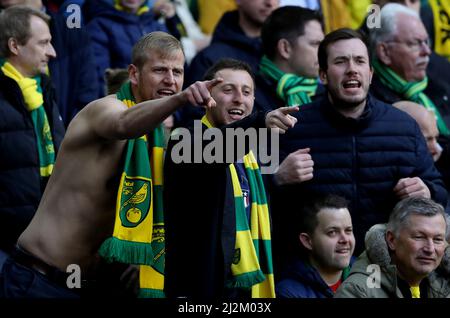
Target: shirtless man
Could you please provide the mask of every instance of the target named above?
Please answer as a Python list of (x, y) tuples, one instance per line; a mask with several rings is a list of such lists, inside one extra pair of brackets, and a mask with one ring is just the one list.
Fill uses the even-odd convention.
[[(195, 104), (209, 108), (216, 104), (209, 90), (223, 80), (219, 79), (195, 83), (182, 91), (184, 57), (181, 45), (174, 37), (162, 32), (153, 32), (143, 37), (133, 48), (132, 63), (128, 68), (131, 89), (137, 104), (130, 108), (117, 99), (114, 94), (90, 103), (75, 117), (69, 126), (54, 168), (54, 173), (48, 184), (34, 219), (18, 240), (20, 258), (31, 258), (24, 267), (17, 264), (17, 259), (12, 258), (8, 260), (3, 269), (4, 280), (0, 284), (0, 289), (5, 291), (4, 297), (74, 297), (78, 296), (66, 287), (64, 282), (58, 286), (50, 276), (62, 276), (54, 273), (65, 272), (69, 264), (76, 264), (80, 266), (82, 275), (95, 266), (98, 250), (103, 241), (112, 235), (115, 217), (115, 209), (118, 185), (123, 166), (123, 156), (127, 139), (133, 139), (150, 132), (166, 118), (179, 108), (188, 103)], [(291, 127), (293, 123), (290, 118), (279, 111), (267, 114), (266, 121), (268, 127), (287, 126)]]

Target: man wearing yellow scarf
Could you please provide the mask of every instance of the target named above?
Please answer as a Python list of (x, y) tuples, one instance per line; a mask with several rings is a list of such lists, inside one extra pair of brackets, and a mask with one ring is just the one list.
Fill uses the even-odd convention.
[[(159, 134), (161, 122), (176, 110), (189, 102), (212, 107), (208, 89), (218, 80), (199, 82), (182, 92), (184, 57), (180, 42), (172, 36), (162, 32), (153, 32), (142, 37), (134, 47), (132, 55), (132, 64), (128, 66), (129, 80), (116, 95), (111, 95), (95, 101), (86, 106), (71, 122), (56, 161), (52, 176), (34, 219), (18, 240), (18, 248), (5, 265), (3, 272), (5, 285), (0, 287), (8, 297), (77, 297), (79, 292), (90, 292), (88, 287), (93, 278), (98, 278), (97, 269), (99, 254), (107, 260), (131, 264), (124, 276), (140, 278), (126, 283), (139, 291), (140, 296), (161, 298), (164, 280), (164, 244), (165, 238), (162, 199), (162, 168), (163, 148)], [(108, 295), (104, 290), (94, 292), (95, 297)], [(136, 270), (133, 274), (130, 269)]]
[[(298, 107), (283, 107), (268, 113), (256, 112), (251, 115), (254, 101), (254, 83), (248, 63), (232, 59), (221, 59), (210, 68), (204, 78), (208, 80), (221, 79), (219, 83), (211, 89), (211, 95), (217, 105), (212, 109), (208, 109), (201, 121), (200, 131), (207, 134), (220, 128), (223, 143), (219, 147), (225, 161), (219, 162), (211, 162), (201, 154), (212, 144), (201, 145), (201, 140), (196, 139), (195, 130), (187, 141), (179, 138), (175, 132), (169, 145), (164, 167), (165, 179), (164, 191), (165, 205), (166, 244), (167, 248), (165, 292), (168, 297), (185, 297), (206, 300), (215, 300), (223, 298), (275, 298), (272, 259), (270, 221), (266, 193), (257, 161), (253, 153), (246, 148), (244, 158), (238, 158), (239, 151), (231, 154), (234, 149), (228, 149), (225, 130), (231, 128), (267, 127), (290, 128), (296, 122), (289, 113), (298, 112)], [(178, 162), (176, 149), (186, 143), (190, 149), (189, 162)], [(199, 161), (195, 159), (198, 155), (202, 156)], [(240, 144), (236, 147), (244, 147)]]
[(0, 156), (0, 250), (11, 252), (19, 236), (31, 220), (37, 208), (49, 177), (52, 173), (55, 157), (64, 134), (64, 129), (49, 78), (45, 75), (48, 61), (57, 55), (50, 42), (51, 37), (48, 25), (49, 17), (41, 12), (25, 7), (18, 6), (4, 10), (0, 16)]

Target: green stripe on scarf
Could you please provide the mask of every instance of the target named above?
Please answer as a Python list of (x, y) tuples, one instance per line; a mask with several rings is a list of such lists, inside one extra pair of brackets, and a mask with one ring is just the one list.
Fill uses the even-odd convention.
[[(244, 158), (244, 165), (247, 177), (249, 181), (251, 205), (250, 216), (250, 227), (248, 223), (242, 191), (241, 187), (234, 164), (229, 165), (232, 181), (234, 196), (236, 219), (236, 236), (235, 253), (231, 267), (232, 277), (225, 285), (229, 288), (236, 288), (251, 289), (252, 298), (274, 298), (275, 294), (272, 263), (270, 222), (266, 194), (259, 167), (251, 151)], [(212, 126), (205, 115), (202, 119), (202, 123), (210, 129)]]
[(21, 90), (25, 103), (26, 108), (30, 113), (36, 137), (36, 142), (40, 167), (40, 177), (49, 177), (52, 173), (55, 161), (55, 151), (49, 123), (43, 104), (43, 95), (41, 85), (41, 77), (39, 76), (32, 78), (23, 77), (21, 73), (11, 64), (3, 60), (1, 65), (1, 69), (4, 74), (14, 80), (18, 85)]
[(300, 106), (311, 102), (311, 98), (315, 93), (317, 89), (318, 81), (317, 79), (302, 77), (289, 73), (285, 73), (279, 69), (276, 65), (265, 56), (263, 56), (260, 63), (260, 72), (278, 83), (276, 90), (278, 96), (285, 102), (287, 106)]
[[(99, 254), (107, 260), (140, 265), (140, 297), (146, 297), (151, 296), (163, 298), (164, 274), (165, 238), (162, 199), (162, 168), (164, 147), (163, 128), (160, 124), (153, 132), (152, 147), (150, 156), (146, 135), (135, 139), (128, 140), (125, 156), (125, 163), (119, 186), (116, 207), (116, 215), (113, 236), (105, 241), (100, 248)], [(117, 94), (117, 98), (130, 107), (136, 104), (129, 81), (122, 86)]]
[(400, 94), (408, 100), (415, 102), (424, 106), (428, 110), (433, 111), (436, 117), (438, 129), (441, 135), (450, 136), (450, 130), (446, 125), (439, 111), (434, 104), (423, 91), (425, 90), (428, 84), (428, 77), (425, 77), (421, 82), (408, 82), (395, 73), (392, 69), (381, 63), (378, 59), (374, 59), (373, 64), (374, 69), (380, 80), (383, 84), (398, 94)]

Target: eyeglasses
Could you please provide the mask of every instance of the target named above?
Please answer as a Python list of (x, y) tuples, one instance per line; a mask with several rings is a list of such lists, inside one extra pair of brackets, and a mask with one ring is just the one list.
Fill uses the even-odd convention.
[(404, 41), (394, 40), (384, 41), (387, 43), (394, 43), (405, 44), (410, 50), (415, 52), (420, 51), (423, 46), (425, 46), (428, 48), (430, 48), (430, 41), (428, 38), (424, 40), (418, 39), (410, 41)]

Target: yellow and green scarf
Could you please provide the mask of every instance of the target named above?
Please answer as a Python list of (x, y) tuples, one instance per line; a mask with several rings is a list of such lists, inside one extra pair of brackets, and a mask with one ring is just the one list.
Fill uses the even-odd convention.
[[(268, 207), (265, 189), (259, 167), (251, 150), (244, 158), (244, 165), (250, 188), (251, 209), (250, 216), (250, 228), (248, 223), (242, 191), (238, 176), (234, 164), (229, 165), (233, 185), (236, 220), (236, 238), (235, 251), (231, 267), (232, 277), (225, 285), (229, 288), (236, 288), (251, 289), (251, 294), (252, 298), (275, 298), (274, 279), (273, 273), (271, 243), (270, 222)], [(213, 127), (205, 115), (202, 119), (202, 123), (209, 128)]]
[(318, 84), (318, 79), (302, 77), (289, 73), (285, 73), (279, 69), (276, 65), (265, 56), (263, 56), (260, 63), (260, 72), (277, 82), (276, 92), (278, 97), (279, 97), (285, 102), (287, 106), (300, 106), (304, 104), (311, 103), (311, 98), (316, 92)]
[(447, 0), (429, 0), (430, 5), (433, 13), (434, 33), (435, 34), (434, 41), (434, 49), (436, 53), (441, 55), (445, 57), (450, 61), (450, 2)]
[[(102, 257), (111, 262), (115, 261), (130, 264), (140, 264), (140, 297), (160, 298), (164, 296), (163, 290), (164, 284), (165, 237), (162, 199), (163, 191), (163, 175), (164, 131), (161, 124), (153, 132), (152, 147), (149, 154), (148, 141), (147, 136), (142, 136), (136, 139), (127, 140), (124, 169), (121, 176), (116, 205), (116, 215), (113, 236), (105, 241), (100, 248), (99, 252)], [(136, 104), (129, 81), (122, 86), (117, 94), (117, 98), (130, 107)]]
[[(142, 5), (140, 7), (136, 13), (138, 16), (143, 14), (149, 12), (150, 9), (149, 8), (147, 4), (147, 1), (144, 1)], [(114, 8), (119, 11), (125, 11), (124, 7), (121, 5), (120, 0), (114, 0)]]
[(49, 123), (43, 104), (44, 103), (41, 85), (41, 77), (37, 76), (32, 78), (24, 77), (22, 75), (12, 64), (3, 60), (1, 65), (1, 69), (4, 75), (14, 80), (18, 85), (21, 90), (25, 103), (26, 108), (30, 113), (35, 133), (40, 167), (40, 177), (49, 177), (52, 173), (55, 161), (55, 151)]
[(428, 110), (433, 111), (436, 117), (438, 129), (441, 135), (450, 136), (450, 130), (446, 125), (439, 111), (434, 104), (423, 91), (425, 90), (428, 84), (428, 77), (425, 77), (421, 82), (408, 82), (402, 78), (391, 69), (381, 63), (378, 59), (374, 59), (373, 64), (374, 69), (380, 80), (383, 84), (398, 94), (400, 94), (408, 100), (415, 102), (424, 106)]

